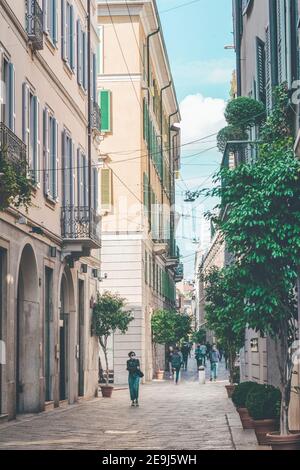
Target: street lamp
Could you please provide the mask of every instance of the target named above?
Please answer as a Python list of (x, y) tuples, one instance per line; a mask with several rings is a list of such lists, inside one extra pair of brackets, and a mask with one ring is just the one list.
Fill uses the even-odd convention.
[(231, 50), (235, 49), (235, 46), (233, 45), (225, 45), (224, 48), (226, 50)]

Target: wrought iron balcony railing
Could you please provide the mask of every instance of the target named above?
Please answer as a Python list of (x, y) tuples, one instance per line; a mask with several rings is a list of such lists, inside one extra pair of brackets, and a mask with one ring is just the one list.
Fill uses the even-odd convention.
[(26, 27), (28, 38), (31, 43), (33, 50), (43, 50), (43, 12), (37, 0), (27, 0), (26, 5)]
[(92, 104), (92, 108), (91, 112), (92, 114), (91, 121), (91, 125), (92, 129), (98, 131), (96, 132), (101, 132), (101, 111), (99, 106), (98, 103), (94, 102)]
[(181, 263), (176, 267), (175, 272), (175, 282), (181, 282), (183, 280), (184, 274), (184, 267), (183, 263)]
[(62, 207), (61, 220), (62, 238), (66, 240), (73, 241), (93, 240), (96, 244), (100, 244), (100, 219), (95, 210), (90, 208), (87, 206), (80, 206), (68, 205)]
[[(4, 123), (0, 122), (0, 160), (6, 158), (10, 162), (17, 165), (21, 163), (26, 163), (26, 146), (23, 141), (18, 138), (11, 129), (8, 128)], [(23, 166), (25, 172), (26, 170), (25, 165), (21, 165)]]
[(259, 153), (259, 146), (260, 142), (256, 141), (228, 141), (225, 149), (221, 166), (225, 168), (229, 168), (232, 169), (244, 163), (249, 164), (255, 163), (258, 157)]

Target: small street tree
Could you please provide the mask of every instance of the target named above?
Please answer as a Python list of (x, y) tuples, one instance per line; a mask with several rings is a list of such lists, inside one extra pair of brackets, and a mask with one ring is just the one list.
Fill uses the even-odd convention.
[(152, 326), (152, 330), (153, 342), (159, 344), (177, 344), (183, 339), (187, 338), (191, 331), (191, 319), (189, 316), (178, 313), (172, 310), (166, 310), (162, 309), (154, 312), (151, 322)]
[(113, 293), (106, 291), (102, 294), (98, 293), (96, 301), (93, 308), (92, 325), (92, 333), (98, 337), (99, 342), (104, 354), (106, 367), (106, 383), (108, 386), (109, 376), (108, 351), (108, 340), (110, 336), (118, 330), (121, 334), (125, 334), (127, 332), (129, 325), (133, 318), (131, 311), (124, 311), (125, 303), (125, 299), (118, 294)]
[(297, 310), (296, 285), (300, 256), (300, 161), (295, 158), (293, 150), (292, 128), (290, 119), (288, 94), (285, 85), (275, 88), (274, 98), (275, 104), (273, 111), (262, 128), (261, 137), (264, 141), (259, 150), (259, 156), (255, 164), (243, 164), (233, 170), (222, 168), (218, 176), (224, 184), (209, 193), (221, 197), (221, 202), (218, 208), (222, 216), (212, 216), (225, 238), (229, 250), (239, 262), (241, 281), (244, 286), (244, 319), (248, 325), (263, 336), (267, 335), (274, 339), (279, 369), (282, 395), (281, 412), (281, 435), (289, 435), (288, 412), (291, 395), (291, 382), (293, 369), (292, 356), (292, 346), (297, 337)]
[(221, 270), (214, 268), (204, 277), (207, 303), (205, 308), (207, 325), (216, 335), (218, 340), (222, 345), (228, 355), (228, 364), (230, 385), (235, 382), (235, 362), (238, 352), (244, 346), (246, 324), (245, 323), (245, 318), (243, 314), (244, 304), (244, 291), (243, 286), (239, 283), (240, 274), (238, 265), (231, 265)]

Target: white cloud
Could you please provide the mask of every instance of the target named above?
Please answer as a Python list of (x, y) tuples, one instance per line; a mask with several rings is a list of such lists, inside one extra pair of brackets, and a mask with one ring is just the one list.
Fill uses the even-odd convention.
[(182, 63), (175, 63), (173, 66), (173, 71), (177, 81), (183, 80), (191, 85), (193, 84), (202, 85), (212, 85), (229, 84), (235, 65), (232, 59), (228, 58), (224, 59), (214, 59), (199, 61), (193, 61)]
[[(180, 127), (182, 132), (182, 142), (183, 144), (217, 133), (220, 129), (226, 125), (224, 114), (226, 103), (223, 99), (218, 99), (204, 96), (200, 94), (186, 96), (180, 104), (180, 108), (182, 119)], [(207, 147), (213, 146), (213, 143), (206, 143)], [(191, 150), (191, 145), (186, 148)], [(214, 138), (210, 138), (207, 140), (214, 140)]]

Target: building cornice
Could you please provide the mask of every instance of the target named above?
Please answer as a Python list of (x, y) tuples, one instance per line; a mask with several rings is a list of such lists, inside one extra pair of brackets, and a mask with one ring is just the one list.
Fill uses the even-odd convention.
[(133, 82), (131, 81), (137, 82), (141, 82), (142, 80), (142, 74), (138, 73), (134, 74), (106, 74), (98, 75), (98, 81), (101, 85), (102, 82)]

